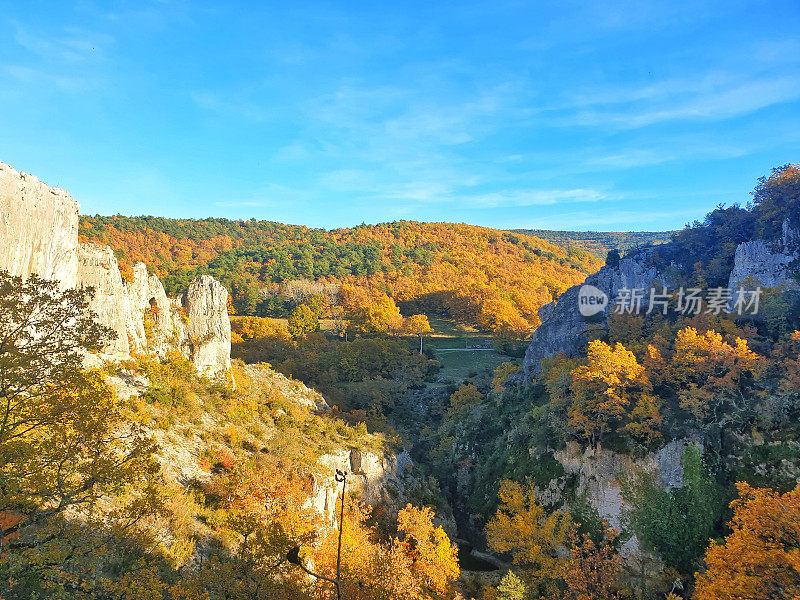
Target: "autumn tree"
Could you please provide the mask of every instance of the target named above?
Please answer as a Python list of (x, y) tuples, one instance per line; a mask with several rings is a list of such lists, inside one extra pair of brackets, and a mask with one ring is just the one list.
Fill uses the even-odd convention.
[(763, 360), (749, 348), (746, 340), (736, 336), (733, 344), (726, 342), (721, 334), (711, 330), (701, 333), (691, 326), (677, 331), (671, 374), (675, 381), (681, 407), (689, 412), (701, 423), (721, 419), (723, 412), (743, 409), (747, 401), (746, 387), (748, 382), (757, 372)]
[(696, 600), (715, 600), (722, 598), (737, 600), (793, 599), (800, 596), (800, 486), (782, 495), (770, 489), (755, 488), (746, 483), (741, 482), (736, 484), (740, 496), (730, 504), (734, 514), (729, 524), (731, 531), (721, 542), (712, 541), (705, 555), (706, 571), (697, 574)]
[[(351, 501), (346, 512), (342, 538), (342, 595), (350, 600), (372, 600), (377, 597), (392, 600), (425, 600), (447, 596), (452, 591), (452, 583), (458, 576), (457, 551), (441, 527), (435, 527), (432, 522), (433, 512), (427, 508), (418, 508), (408, 505), (397, 514), (398, 537), (388, 540), (381, 540), (376, 529), (366, 524), (372, 512), (370, 507)], [(327, 577), (336, 573), (337, 537), (335, 529), (326, 530), (323, 539), (308, 551), (319, 571)], [(320, 597), (330, 597), (327, 588), (320, 587)]]
[(435, 527), (433, 521), (434, 513), (430, 507), (418, 508), (408, 504), (398, 512), (397, 527), (402, 537), (395, 541), (395, 547), (400, 549), (410, 560), (412, 570), (435, 595), (444, 596), (450, 587), (450, 583), (459, 577), (460, 571), (458, 564), (458, 551), (456, 546), (451, 543), (449, 538), (441, 526)]
[(496, 552), (510, 553), (514, 564), (519, 565), (525, 578), (542, 589), (552, 589), (563, 575), (567, 562), (558, 552), (559, 547), (567, 545), (574, 525), (569, 515), (558, 510), (548, 515), (536, 501), (533, 486), (527, 486), (508, 480), (502, 480), (498, 494), (500, 504), (495, 514), (488, 522), (485, 529), (489, 546)]
[(232, 330), (244, 340), (257, 340), (269, 338), (279, 338), (287, 341), (292, 338), (286, 328), (278, 321), (268, 318), (245, 316), (232, 323)]
[(528, 596), (528, 588), (523, 580), (512, 571), (510, 569), (502, 578), (497, 588), (497, 600), (525, 600)]
[(422, 343), (424, 334), (432, 333), (433, 331), (426, 315), (421, 314), (417, 314), (409, 317), (404, 320), (402, 326), (402, 331), (407, 335), (418, 335), (420, 338), (420, 355), (423, 351)]
[(235, 464), (230, 471), (219, 474), (207, 487), (206, 492), (210, 498), (216, 498), (224, 512), (223, 529), (235, 537), (232, 561), (213, 560), (206, 563), (189, 581), (191, 587), (210, 591), (216, 596), (247, 599), (277, 597), (289, 587), (300, 585), (295, 572), (286, 565), (283, 558), (290, 549), (300, 543), (309, 543), (322, 524), (318, 514), (308, 506), (308, 478), (257, 457), (247, 462)]
[(602, 542), (596, 543), (588, 533), (581, 536), (573, 534), (570, 552), (570, 557), (565, 568), (563, 577), (566, 589), (560, 596), (563, 600), (616, 600), (620, 597), (619, 588), (619, 576), (621, 569), (621, 560), (614, 546), (617, 533), (612, 530), (605, 530)]
[(500, 392), (505, 389), (503, 385), (509, 377), (520, 371), (521, 367), (518, 363), (505, 361), (493, 370), (492, 387), (495, 392)]
[[(60, 290), (57, 282), (45, 281), (34, 275), (24, 281), (0, 271), (0, 515), (15, 515), (12, 521), (5, 520), (0, 531), (0, 570), (8, 583), (0, 586), (0, 595), (17, 598), (19, 590), (10, 591), (22, 572), (29, 584), (33, 579), (57, 582), (80, 579), (79, 572), (69, 572), (95, 543), (103, 543), (96, 535), (77, 535), (72, 519), (80, 517), (90, 532), (111, 531), (118, 525), (134, 530), (137, 522), (153, 511), (158, 499), (155, 489), (157, 466), (152, 457), (154, 449), (151, 439), (135, 426), (123, 422), (121, 404), (99, 371), (83, 371), (83, 354), (99, 348), (112, 336), (109, 329), (97, 324), (88, 309), (89, 290)], [(99, 500), (119, 496), (104, 512), (95, 510)]]
[(372, 334), (381, 333), (398, 333), (402, 330), (403, 318), (393, 298), (380, 291), (371, 291), (351, 286), (343, 286), (341, 291), (343, 308), (351, 330), (362, 333)]
[(609, 431), (627, 432), (644, 443), (661, 436), (658, 430), (661, 419), (658, 400), (651, 392), (651, 386), (644, 367), (637, 360), (634, 354), (618, 342), (613, 347), (600, 340), (595, 340), (589, 343), (587, 363), (579, 366), (571, 372), (572, 401), (568, 409), (568, 425), (578, 436), (592, 444), (599, 444)]
[(778, 238), (782, 233), (782, 224), (785, 219), (789, 219), (791, 225), (796, 228), (800, 225), (797, 215), (800, 204), (800, 164), (787, 164), (780, 167), (773, 169), (769, 177), (761, 178), (753, 193), (760, 232), (766, 238)]
[(293, 337), (302, 337), (319, 329), (319, 321), (317, 316), (306, 304), (300, 304), (291, 311), (288, 320), (288, 330)]

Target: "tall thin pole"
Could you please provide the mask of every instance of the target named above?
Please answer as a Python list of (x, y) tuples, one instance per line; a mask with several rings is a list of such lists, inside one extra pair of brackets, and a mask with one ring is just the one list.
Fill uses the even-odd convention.
[(337, 469), (335, 477), (336, 481), (341, 481), (343, 486), (342, 488), (340, 518), (339, 523), (338, 546), (337, 553), (336, 584), (337, 600), (341, 600), (341, 556), (342, 540), (344, 524), (345, 501), (346, 485), (346, 473), (338, 470)]
[(342, 600), (341, 583), (341, 559), (342, 537), (344, 524), (346, 481), (346, 473), (336, 469), (334, 478), (336, 482), (342, 482), (342, 503), (340, 512), (337, 555), (336, 578), (327, 577), (313, 572), (304, 566), (300, 558), (300, 546), (294, 547), (287, 555), (287, 561), (298, 566), (306, 573), (316, 578), (332, 583), (335, 587), (337, 600)]

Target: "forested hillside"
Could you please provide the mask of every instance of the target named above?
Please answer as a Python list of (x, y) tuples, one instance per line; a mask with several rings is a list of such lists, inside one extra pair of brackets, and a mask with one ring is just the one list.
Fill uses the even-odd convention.
[(516, 229), (512, 232), (540, 238), (562, 247), (575, 247), (590, 251), (604, 258), (607, 252), (614, 249), (623, 251), (642, 246), (668, 242), (674, 232), (670, 231), (649, 232), (645, 231), (621, 232), (584, 231), (569, 231), (537, 229)]
[(577, 248), (565, 249), (535, 237), (462, 224), (440, 223), (398, 222), (328, 231), (265, 221), (232, 221), (224, 219), (168, 219), (155, 217), (89, 216), (80, 218), (80, 238), (110, 245), (115, 250), (123, 272), (137, 261), (143, 261), (160, 276), (170, 294), (197, 275), (207, 273), (222, 281), (232, 293), (235, 314), (279, 317), (286, 316), (296, 303), (286, 293), (286, 285), (298, 280), (313, 280), (349, 285), (369, 291), (372, 296), (387, 296), (397, 303), (411, 303), (413, 312), (438, 313), (493, 332), (504, 332), (523, 338), (538, 324), (537, 310), (603, 264), (595, 255)]

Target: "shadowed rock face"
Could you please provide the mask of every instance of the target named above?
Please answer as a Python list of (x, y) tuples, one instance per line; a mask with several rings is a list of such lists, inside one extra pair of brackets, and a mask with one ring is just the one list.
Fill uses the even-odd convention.
[[(660, 289), (667, 281), (666, 275), (649, 266), (647, 252), (643, 252), (634, 257), (621, 259), (618, 266), (605, 266), (596, 273), (587, 277), (584, 283), (570, 288), (556, 300), (542, 307), (539, 312), (541, 324), (534, 333), (526, 353), (521, 377), (527, 380), (539, 374), (542, 360), (562, 352), (569, 356), (575, 356), (586, 342), (586, 335), (589, 330), (607, 327), (606, 319), (613, 308), (613, 299), (621, 288), (643, 288), (647, 290), (654, 286)], [(732, 294), (731, 304), (735, 303), (736, 293), (740, 286), (750, 290), (757, 285), (774, 288), (797, 289), (798, 285), (792, 274), (792, 264), (800, 258), (800, 233), (790, 228), (787, 220), (783, 225), (782, 239), (772, 241), (759, 239), (742, 243), (736, 249), (733, 268), (730, 273), (728, 285)], [(587, 284), (596, 287), (609, 296), (609, 304), (602, 312), (591, 318), (583, 318), (578, 309), (578, 297), (581, 286)], [(643, 298), (642, 307), (647, 307), (647, 298)]]
[(747, 289), (756, 285), (774, 288), (783, 286), (788, 289), (797, 289), (797, 283), (790, 274), (790, 266), (792, 262), (798, 259), (797, 247), (800, 234), (796, 231), (790, 228), (788, 220), (783, 223), (783, 231), (782, 238), (771, 243), (763, 240), (755, 240), (739, 244), (735, 250), (734, 265), (729, 277), (728, 287), (735, 292), (741, 286)]
[(128, 357), (132, 352), (162, 356), (172, 349), (180, 350), (204, 376), (217, 376), (230, 368), (230, 323), (227, 311), (227, 290), (213, 278), (204, 276), (192, 282), (180, 302), (170, 302), (158, 277), (147, 273), (146, 265), (139, 263), (133, 267), (133, 281), (123, 281), (117, 261), (110, 247), (97, 244), (78, 242), (78, 220), (79, 204), (65, 191), (48, 186), (32, 176), (17, 171), (0, 162), (0, 269), (25, 278), (34, 272), (44, 278), (58, 280), (64, 288), (94, 288), (95, 294), (90, 305), (99, 322), (113, 329), (118, 335), (104, 351), (112, 357)]
[[(654, 268), (646, 266), (644, 255), (633, 258), (624, 258), (620, 260), (618, 266), (601, 268), (598, 272), (586, 278), (584, 284), (573, 286), (563, 293), (557, 300), (542, 307), (538, 312), (541, 324), (534, 333), (524, 359), (522, 375), (525, 379), (529, 379), (539, 373), (542, 360), (562, 352), (569, 356), (574, 356), (585, 344), (587, 331), (606, 327), (606, 317), (613, 308), (612, 304), (618, 290), (625, 288), (640, 288), (649, 289), (654, 285), (660, 289), (663, 284), (663, 279)], [(580, 288), (587, 284), (596, 287), (608, 296), (609, 303), (604, 310), (593, 317), (587, 319), (581, 315), (578, 308), (578, 299)]]

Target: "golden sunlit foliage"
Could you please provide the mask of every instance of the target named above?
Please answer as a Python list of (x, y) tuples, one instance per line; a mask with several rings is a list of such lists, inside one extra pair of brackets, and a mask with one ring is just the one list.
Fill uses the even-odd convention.
[[(346, 514), (342, 542), (342, 591), (345, 598), (359, 600), (382, 598), (389, 600), (421, 600), (429, 598), (445, 598), (452, 594), (452, 583), (461, 573), (457, 562), (457, 551), (442, 528), (432, 525), (433, 513), (429, 508), (417, 508), (409, 504), (399, 511), (397, 519), (398, 537), (380, 542), (375, 530), (366, 523), (372, 511), (368, 506), (357, 503), (351, 503)], [(331, 529), (320, 542), (308, 550), (321, 574), (333, 577), (336, 571), (337, 532)], [(318, 591), (320, 600), (330, 597), (330, 589), (321, 585)]]
[(675, 352), (671, 363), (670, 376), (674, 377), (678, 386), (681, 406), (700, 420), (704, 419), (723, 401), (735, 402), (742, 378), (753, 373), (760, 363), (759, 356), (750, 350), (746, 341), (738, 336), (732, 345), (724, 341), (722, 335), (714, 331), (708, 331), (704, 334), (699, 334), (692, 326), (678, 331), (675, 343)]
[(539, 324), (537, 310), (599, 267), (602, 261), (585, 250), (567, 250), (534, 237), (461, 224), (401, 222), (326, 231), (266, 222), (213, 219), (202, 220), (87, 216), (81, 217), (80, 238), (107, 244), (115, 250), (123, 268), (141, 260), (163, 279), (169, 293), (175, 293), (199, 271), (208, 272), (222, 281), (233, 294), (236, 314), (255, 314), (259, 305), (258, 287), (305, 278), (331, 282), (336, 281), (365, 290), (368, 295), (353, 298), (351, 304), (377, 304), (374, 315), (356, 315), (360, 325), (386, 332), (396, 314), (392, 305), (381, 298), (387, 294), (395, 303), (414, 302), (417, 312), (444, 312), (456, 319), (512, 339), (524, 338)]
[(780, 494), (769, 489), (758, 489), (741, 482), (736, 484), (740, 496), (730, 504), (735, 513), (729, 525), (732, 531), (722, 542), (712, 541), (705, 555), (707, 570), (697, 575), (697, 586), (695, 596), (696, 600), (716, 600), (720, 598), (739, 600), (795, 599), (800, 595), (800, 486), (784, 494)]
[(595, 444), (602, 442), (604, 435), (610, 430), (622, 431), (646, 443), (661, 435), (657, 428), (661, 421), (659, 410), (659, 401), (652, 393), (652, 388), (646, 374), (645, 367), (638, 362), (634, 354), (619, 343), (611, 346), (600, 340), (594, 340), (589, 345), (587, 363), (572, 370), (572, 396), (568, 411), (568, 425), (579, 437)]
[(509, 480), (503, 480), (498, 493), (500, 505), (494, 515), (487, 523), (485, 529), (489, 546), (497, 552), (510, 553), (514, 564), (522, 568), (521, 572), (525, 578), (534, 584), (546, 588), (551, 586), (552, 582), (561, 578), (568, 563), (567, 559), (559, 555), (558, 547), (568, 544), (573, 526), (571, 518), (568, 514), (556, 511), (548, 516), (543, 508), (536, 502), (533, 486), (525, 486)]

